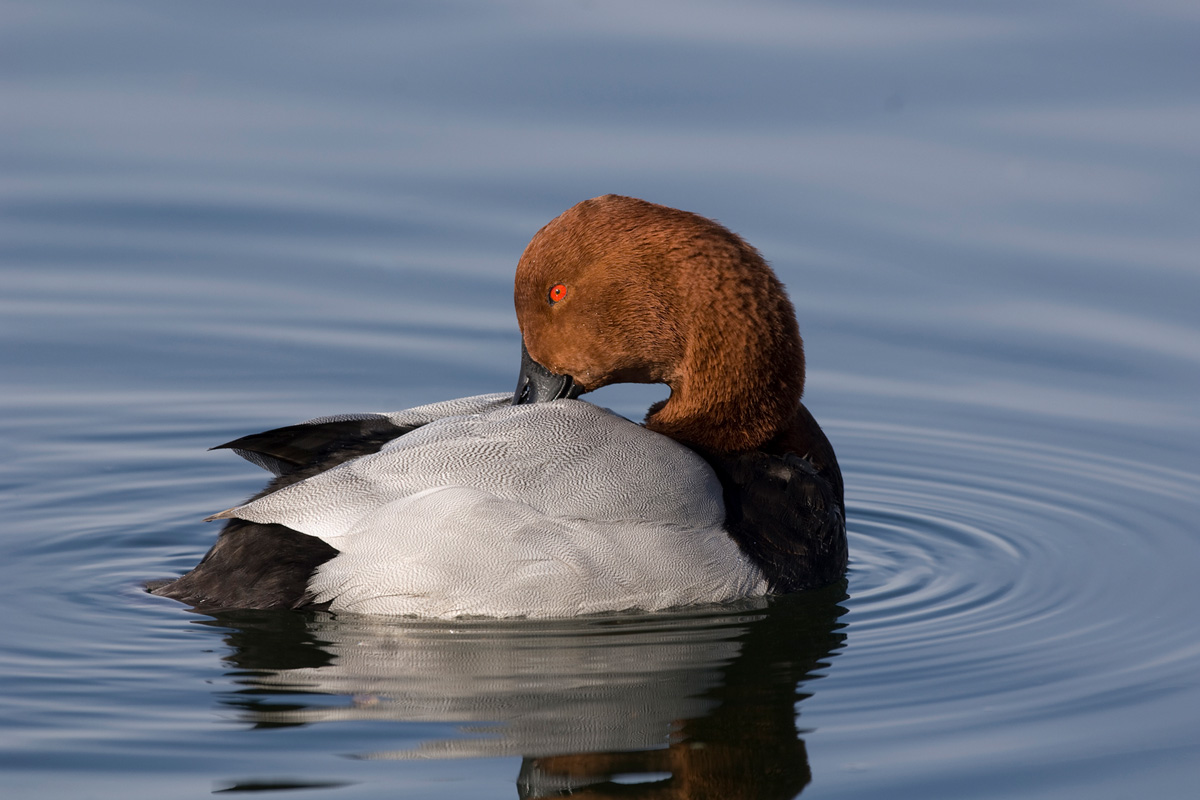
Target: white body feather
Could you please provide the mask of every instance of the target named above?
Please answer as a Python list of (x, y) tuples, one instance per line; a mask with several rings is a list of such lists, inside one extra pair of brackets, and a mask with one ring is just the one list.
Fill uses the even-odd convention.
[(707, 463), (686, 447), (589, 403), (574, 400), (519, 406), (508, 405), (509, 395), (489, 395), (440, 403), (385, 416), (397, 424), (426, 423), (371, 455), (357, 458), (218, 516), (281, 524), (326, 541), (341, 552), (318, 569), (309, 586), (316, 600), (338, 610), (431, 617), (482, 616), (556, 617), (631, 609), (652, 610), (766, 594), (767, 580), (724, 531), (722, 488)]

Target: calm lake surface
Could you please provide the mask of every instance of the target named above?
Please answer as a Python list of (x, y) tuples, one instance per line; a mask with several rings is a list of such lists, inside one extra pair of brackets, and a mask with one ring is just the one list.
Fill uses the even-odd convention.
[[(305, 789), (304, 798), (720, 797), (771, 798), (1194, 798), (1200, 775), (1200, 11), (1196, 2), (606, 3), (0, 1), (0, 741), (3, 797), (133, 798)], [(258, 490), (264, 473), (211, 445), (322, 414), (395, 409), (513, 387), (520, 354), (510, 289), (516, 259), (537, 228), (575, 202), (612, 191), (714, 216), (758, 246), (788, 286), (808, 348), (808, 405), (827, 430), (845, 471), (852, 566), (845, 587), (757, 604), (554, 622), (434, 622), (288, 613), (201, 615), (141, 591), (140, 581), (182, 573), (209, 547), (218, 527), (200, 520)], [(663, 388), (606, 389), (593, 399), (637, 420)]]

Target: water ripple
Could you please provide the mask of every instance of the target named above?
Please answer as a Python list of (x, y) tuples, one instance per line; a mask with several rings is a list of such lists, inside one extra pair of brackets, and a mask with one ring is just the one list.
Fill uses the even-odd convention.
[[(1143, 702), (1147, 686), (1166, 693), (1198, 664), (1193, 634), (1156, 612), (1170, 605), (1200, 602), (1197, 587), (1163, 566), (1176, 559), (1196, 560), (1198, 544), (1187, 522), (1167, 512), (1200, 497), (1200, 476), (1094, 453), (1013, 440), (902, 426), (860, 425), (833, 430), (845, 467), (851, 550), (848, 651), (820, 698), (840, 715), (831, 727), (842, 730), (873, 724), (884, 708), (910, 707), (909, 721), (940, 719), (940, 734), (950, 737), (1003, 716), (1047, 720), (1125, 702)], [(838, 691), (844, 681), (857, 687), (852, 695)]]

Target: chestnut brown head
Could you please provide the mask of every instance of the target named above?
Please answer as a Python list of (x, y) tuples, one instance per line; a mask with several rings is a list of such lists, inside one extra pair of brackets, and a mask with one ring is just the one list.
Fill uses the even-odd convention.
[[(804, 371), (802, 345), (791, 305), (781, 284), (757, 252), (734, 233), (704, 217), (627, 197), (609, 195), (581, 202), (550, 222), (535, 235), (517, 265), (514, 297), (518, 321), (529, 357), (552, 375), (570, 377), (576, 393), (619, 382), (666, 383), (672, 396), (649, 411), (647, 427), (698, 447), (724, 452), (753, 449), (772, 437), (794, 414), (803, 389)], [(574, 396), (569, 389), (557, 396)]]

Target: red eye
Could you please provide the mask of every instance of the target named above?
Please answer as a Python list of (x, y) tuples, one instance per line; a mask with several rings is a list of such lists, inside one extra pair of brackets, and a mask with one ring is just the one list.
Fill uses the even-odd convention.
[(565, 285), (561, 284), (556, 284), (549, 290), (548, 299), (551, 304), (557, 303), (563, 300), (567, 295), (567, 289)]

